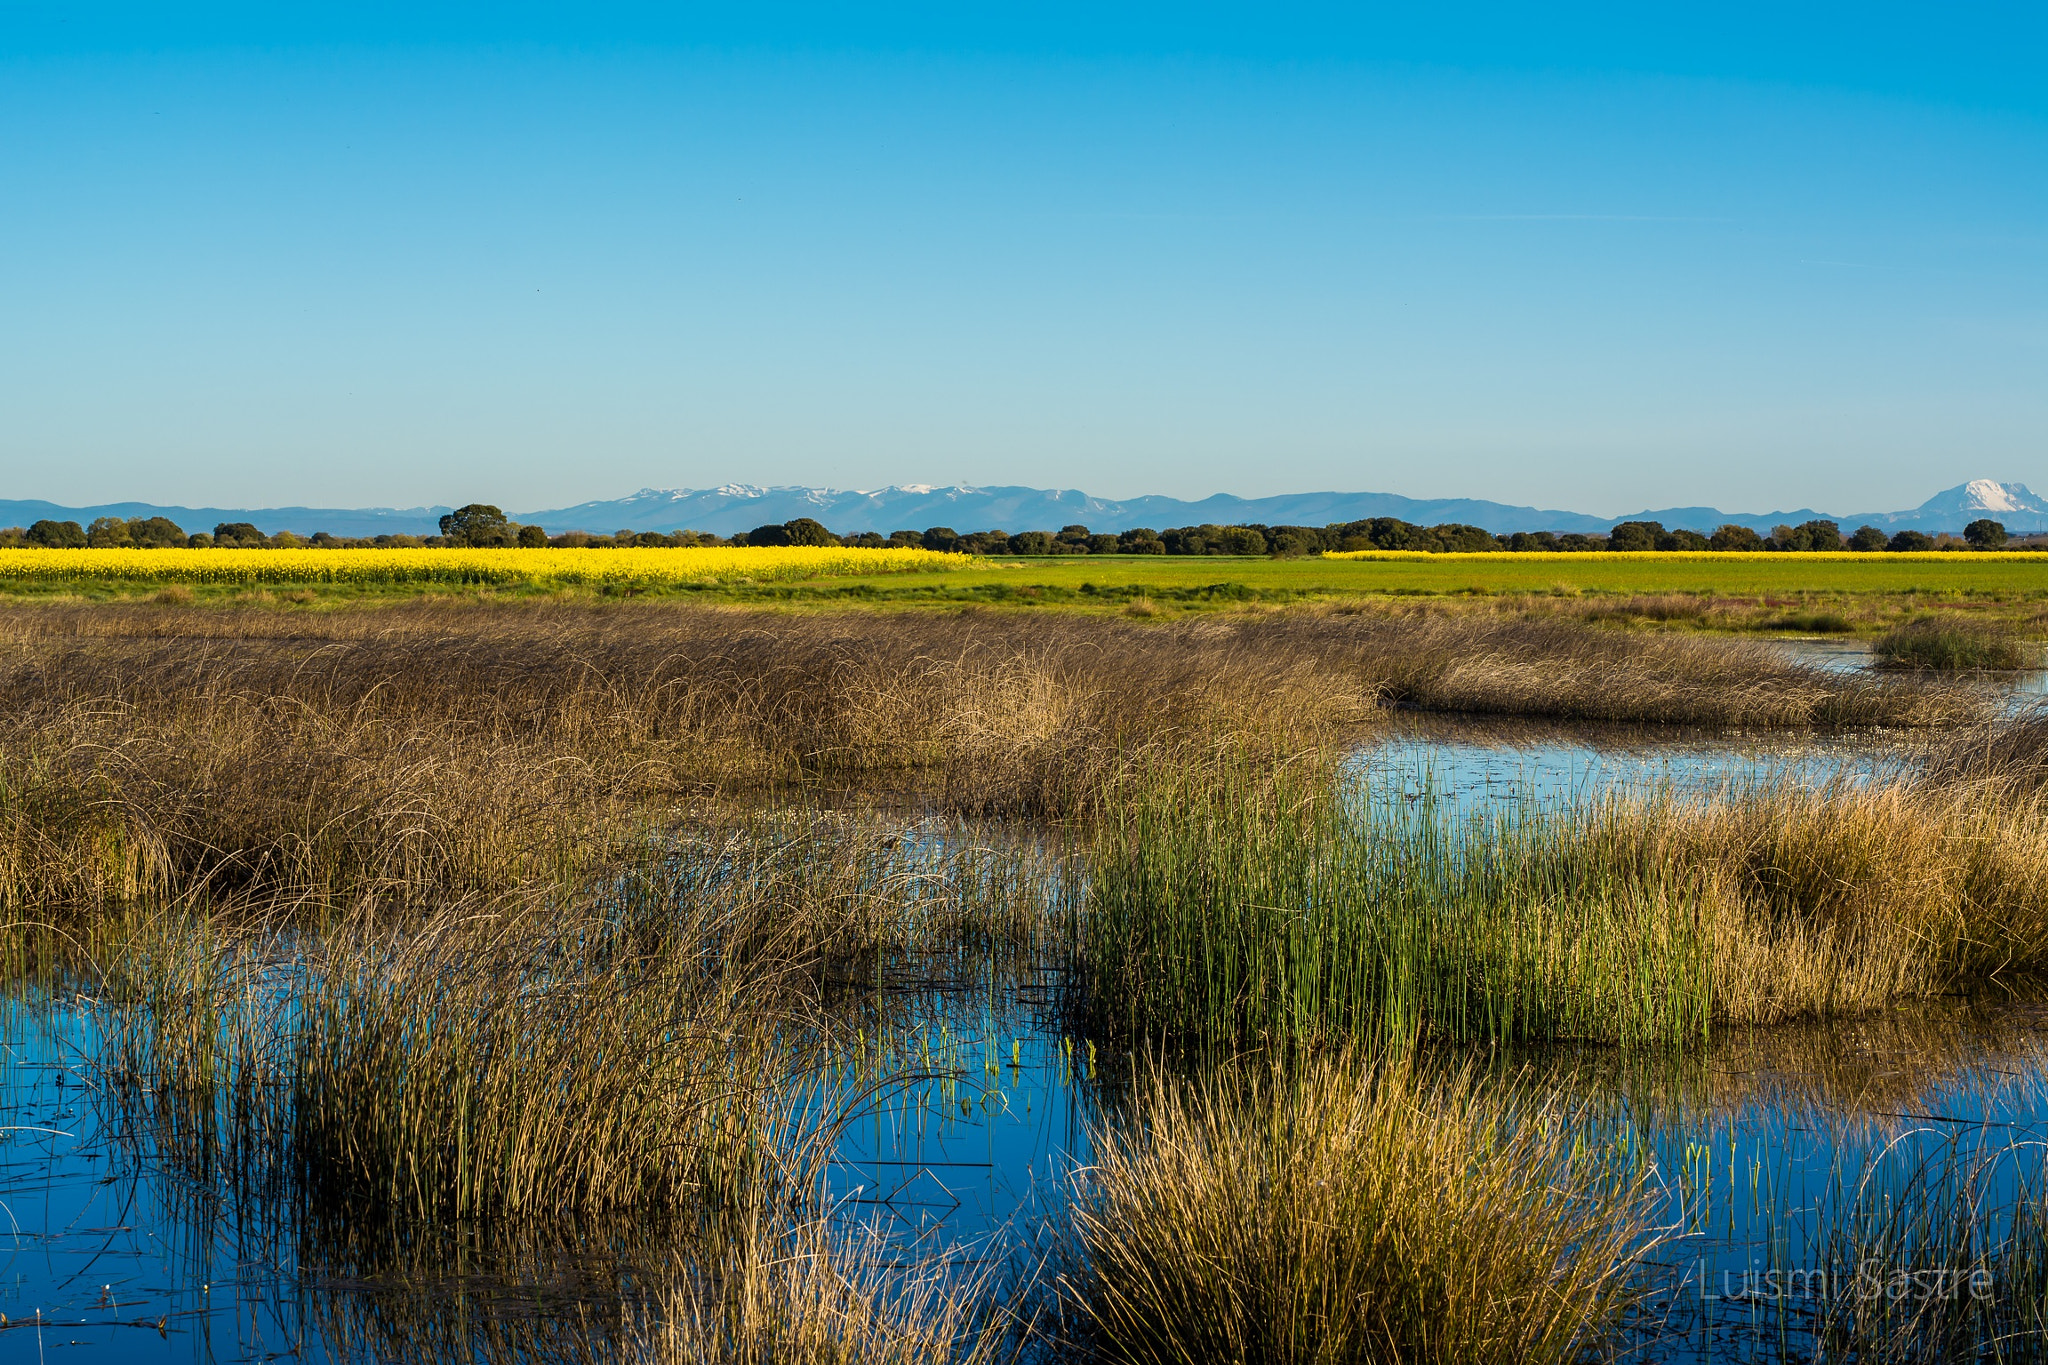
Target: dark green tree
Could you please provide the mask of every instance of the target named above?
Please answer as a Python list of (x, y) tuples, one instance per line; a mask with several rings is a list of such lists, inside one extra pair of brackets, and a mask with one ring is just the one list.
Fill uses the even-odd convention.
[(1639, 552), (1657, 549), (1657, 540), (1666, 533), (1661, 523), (1653, 521), (1628, 521), (1615, 525), (1609, 536), (1609, 550)]
[(120, 517), (103, 516), (93, 520), (87, 529), (87, 543), (94, 548), (115, 548), (133, 545), (128, 523)]
[(1708, 548), (1717, 551), (1759, 551), (1765, 548), (1764, 538), (1751, 528), (1731, 523), (1723, 525), (1708, 538)]
[(154, 516), (144, 519), (132, 519), (127, 525), (133, 544), (154, 548), (182, 546), (188, 541), (187, 535), (177, 524), (162, 516)]
[(1848, 539), (1848, 548), (1861, 552), (1872, 552), (1885, 550), (1887, 543), (1887, 537), (1879, 528), (1869, 525), (1860, 526)]
[(547, 546), (547, 535), (543, 528), (536, 525), (521, 525), (518, 530), (517, 543), (521, 548), (541, 548)]
[(1973, 547), (1979, 549), (1995, 549), (2004, 545), (2008, 538), (2006, 528), (1998, 521), (1986, 518), (1972, 521), (1964, 529), (1964, 538)]
[(83, 548), (88, 544), (86, 530), (74, 521), (59, 521), (45, 519), (34, 522), (28, 529), (25, 537), (29, 543), (47, 548)]
[(1499, 551), (1502, 547), (1500, 541), (1490, 533), (1479, 527), (1465, 524), (1447, 523), (1431, 528), (1441, 550), (1447, 552), (1470, 553)]
[(453, 546), (487, 546), (503, 544), (507, 538), (508, 519), (497, 506), (471, 503), (439, 518), (440, 533)]
[(838, 545), (840, 541), (824, 525), (814, 519), (806, 517), (794, 519), (784, 524), (789, 537), (787, 544), (795, 546), (820, 547)]
[(1839, 551), (1842, 547), (1843, 537), (1838, 524), (1832, 520), (1814, 519), (1801, 524), (1798, 530), (1805, 542), (1801, 548), (1814, 551)]
[(1915, 552), (1932, 550), (1935, 546), (1934, 538), (1916, 530), (1902, 530), (1892, 537), (1886, 548), (1891, 552)]
[(1232, 526), (1223, 529), (1219, 547), (1215, 552), (1220, 554), (1240, 556), (1263, 555), (1268, 553), (1268, 542), (1262, 530), (1247, 526)]
[(1698, 531), (1680, 528), (1667, 532), (1658, 538), (1656, 549), (1666, 551), (1703, 551), (1711, 548), (1708, 537)]
[(218, 523), (212, 533), (216, 545), (222, 547), (259, 547), (266, 541), (263, 533), (252, 523)]
[(928, 550), (947, 552), (956, 548), (960, 536), (950, 527), (934, 527), (926, 530), (921, 537), (922, 547)]

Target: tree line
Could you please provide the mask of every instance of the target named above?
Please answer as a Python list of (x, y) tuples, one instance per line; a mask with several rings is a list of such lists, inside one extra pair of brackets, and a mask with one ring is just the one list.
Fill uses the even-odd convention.
[(1732, 523), (1708, 533), (1643, 520), (1618, 522), (1608, 534), (1529, 532), (1495, 535), (1476, 526), (1454, 523), (1424, 526), (1385, 516), (1322, 526), (1205, 525), (1154, 530), (1143, 527), (1110, 534), (1072, 523), (1056, 532), (990, 530), (961, 534), (948, 527), (836, 535), (813, 518), (799, 518), (727, 537), (687, 530), (669, 532), (622, 530), (607, 536), (577, 531), (550, 536), (540, 526), (516, 523), (491, 504), (470, 504), (440, 518), (438, 536), (383, 535), (365, 538), (263, 532), (249, 522), (218, 523), (211, 532), (187, 533), (167, 518), (98, 518), (86, 527), (74, 521), (39, 520), (29, 527), (0, 530), (0, 546), (139, 548), (569, 547), (837, 546), (924, 549), (985, 555), (1159, 554), (1164, 555), (1297, 556), (1333, 551), (1407, 550), (1428, 552), (1761, 551), (1855, 550), (1863, 552), (1996, 549), (2008, 543), (2006, 527), (1989, 518), (1972, 521), (1959, 537), (1908, 530), (1890, 534), (1867, 524), (1846, 535), (1835, 521), (1819, 520), (1775, 528), (1769, 536)]

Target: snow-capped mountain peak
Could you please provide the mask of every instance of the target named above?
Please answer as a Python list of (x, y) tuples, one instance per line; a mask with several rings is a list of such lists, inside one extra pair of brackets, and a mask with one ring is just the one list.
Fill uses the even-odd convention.
[(1980, 480), (1967, 482), (1962, 489), (1966, 506), (1985, 511), (2015, 511), (2032, 510), (2028, 504), (2038, 502), (2023, 485), (2009, 485), (1989, 480)]
[(2024, 484), (1977, 479), (1936, 494), (1912, 513), (1894, 515), (1895, 519), (1973, 520), (1982, 515), (1996, 518), (2018, 516), (2032, 521), (2048, 514), (2048, 503)]

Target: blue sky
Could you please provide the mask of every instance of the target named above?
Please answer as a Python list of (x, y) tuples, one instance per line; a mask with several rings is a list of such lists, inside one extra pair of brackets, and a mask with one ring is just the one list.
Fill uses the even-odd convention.
[(394, 505), (484, 499), (533, 510), (656, 484), (970, 482), (1070, 486), (1109, 496), (1352, 489), (1501, 499), (1612, 514), (1660, 504), (1884, 510), (1974, 476), (2048, 482), (2048, 6), (2024, 5), (1591, 7), (859, 6), (29, 6), (0, 4), (0, 497), (249, 504)]

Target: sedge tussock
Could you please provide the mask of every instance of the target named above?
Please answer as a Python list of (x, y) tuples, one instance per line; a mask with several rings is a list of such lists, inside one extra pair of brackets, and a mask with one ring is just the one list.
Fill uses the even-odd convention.
[(1648, 1178), (1611, 1150), (1586, 1144), (1564, 1098), (1484, 1084), (1470, 1071), (1429, 1078), (1412, 1065), (1341, 1054), (1289, 1064), (1252, 1059), (1189, 1083), (1158, 1075), (1144, 1085), (1131, 1123), (1103, 1132), (1074, 1216), (1078, 1263), (1063, 1286), (1099, 1358), (1138, 1365), (1172, 1362), (1565, 1362), (1599, 1342), (1636, 1296), (1630, 1272), (1649, 1235)]

